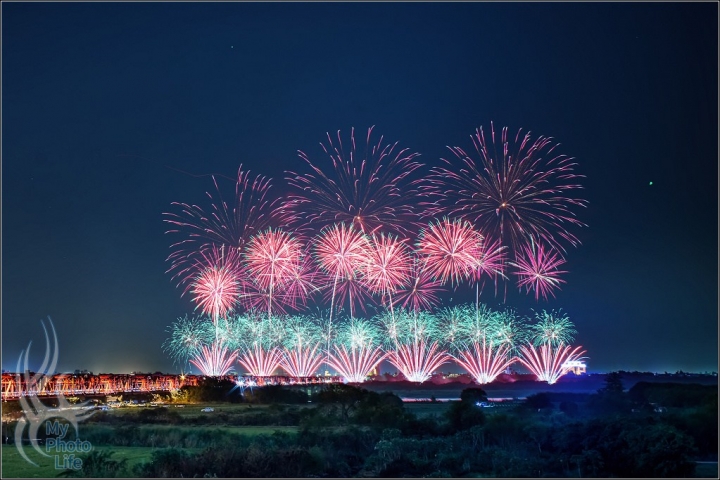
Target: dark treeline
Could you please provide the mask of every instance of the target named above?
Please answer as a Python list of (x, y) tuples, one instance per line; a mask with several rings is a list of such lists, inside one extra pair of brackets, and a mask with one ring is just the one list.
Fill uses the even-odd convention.
[[(167, 408), (147, 409), (127, 415), (98, 414), (84, 425), (82, 437), (98, 445), (154, 446), (151, 461), (130, 468), (106, 452), (92, 451), (84, 460), (84, 469), (67, 475), (100, 476), (130, 475), (146, 477), (473, 477), (692, 477), (697, 459), (717, 459), (717, 386), (639, 383), (625, 392), (619, 373), (608, 374), (604, 387), (595, 394), (536, 394), (514, 407), (482, 408), (479, 403), (488, 400), (482, 388), (465, 388), (460, 401), (439, 407), (440, 415), (420, 417), (408, 412), (401, 399), (392, 393), (378, 393), (348, 385), (330, 385), (312, 390), (280, 387), (259, 388), (241, 394), (230, 385), (208, 382), (187, 393), (194, 399), (219, 399), (247, 403), (241, 414), (227, 415), (222, 413), (186, 418)], [(218, 425), (273, 425), (298, 426), (297, 432), (255, 436), (234, 434)], [(176, 425), (172, 429), (151, 427), (155, 423)], [(199, 449), (189, 454), (184, 448)]]

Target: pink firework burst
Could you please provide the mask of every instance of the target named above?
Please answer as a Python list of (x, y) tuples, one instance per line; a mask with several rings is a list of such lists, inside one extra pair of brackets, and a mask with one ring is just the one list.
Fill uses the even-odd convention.
[(315, 243), (315, 256), (320, 267), (331, 277), (340, 277), (352, 275), (356, 273), (362, 261), (366, 257), (369, 246), (367, 236), (350, 226), (340, 223), (323, 230)]
[(423, 259), (430, 274), (444, 284), (450, 281), (454, 284), (466, 279), (473, 273), (482, 244), (482, 237), (468, 222), (457, 219), (452, 221), (446, 218), (433, 224), (422, 231), (417, 250), (418, 254)]
[(278, 348), (274, 347), (267, 349), (256, 343), (252, 347), (244, 349), (238, 359), (239, 363), (245, 368), (249, 375), (260, 377), (272, 376), (279, 366), (282, 358), (281, 352)]
[(508, 344), (493, 345), (483, 337), (482, 343), (475, 342), (468, 348), (464, 350), (459, 350), (456, 355), (451, 355), (459, 365), (466, 369), (478, 384), (485, 384), (493, 382), (502, 372), (515, 362), (515, 359), (510, 356), (510, 348)]
[(353, 127), (350, 134), (349, 151), (345, 150), (339, 130), (336, 141), (327, 133), (328, 143), (320, 145), (330, 158), (332, 167), (327, 173), (312, 163), (306, 154), (300, 151), (299, 155), (309, 166), (313, 173), (306, 174), (287, 172), (286, 178), (296, 192), (289, 196), (289, 202), (280, 211), (280, 215), (290, 226), (302, 226), (310, 224), (316, 228), (322, 228), (338, 222), (344, 222), (367, 234), (385, 229), (398, 234), (406, 234), (415, 227), (416, 219), (415, 182), (409, 180), (410, 174), (422, 165), (415, 160), (419, 153), (409, 153), (409, 149), (397, 149), (397, 143), (382, 147), (383, 137), (375, 144), (370, 143), (372, 127), (367, 131), (365, 151), (357, 151)]
[(323, 230), (314, 245), (314, 253), (319, 266), (325, 272), (332, 283), (332, 289), (329, 293), (331, 305), (330, 313), (331, 319), (334, 310), (336, 294), (341, 298), (339, 305), (343, 305), (345, 300), (349, 300), (351, 313), (353, 308), (353, 303), (365, 296), (364, 287), (360, 282), (358, 277), (362, 262), (367, 255), (369, 245), (367, 237), (362, 233), (350, 226), (340, 223), (327, 228)]
[(330, 355), (328, 364), (337, 371), (343, 377), (344, 381), (351, 383), (361, 383), (365, 381), (370, 374), (387, 355), (380, 347), (373, 348), (364, 346), (347, 348), (345, 345), (341, 345), (335, 349), (335, 353)]
[(429, 346), (425, 340), (420, 340), (396, 346), (396, 349), (390, 352), (388, 358), (389, 362), (402, 372), (408, 381), (421, 383), (430, 379), (434, 371), (450, 359), (446, 351), (439, 348), (438, 342), (433, 342)]
[(470, 221), (484, 232), (496, 232), (504, 245), (512, 245), (514, 249), (520, 249), (529, 234), (563, 250), (560, 238), (576, 247), (579, 243), (577, 237), (567, 230), (567, 226), (585, 226), (575, 217), (574, 208), (585, 207), (587, 202), (574, 196), (575, 191), (583, 187), (576, 181), (584, 176), (573, 173), (576, 165), (573, 158), (553, 153), (558, 145), (553, 143), (551, 138), (541, 136), (533, 141), (529, 132), (522, 137), (520, 129), (514, 137), (508, 137), (508, 127), (502, 129), (500, 144), (495, 144), (495, 130), (491, 122), (491, 135), (488, 143), (482, 128), (477, 129), (475, 135), (471, 136), (479, 161), (473, 159), (459, 147), (448, 147), (457, 159), (453, 161), (442, 159), (448, 166), (434, 168), (430, 176), (429, 192), (440, 198), (446, 206), (435, 210), (435, 214), (442, 213), (463, 218)]
[(205, 251), (209, 246), (225, 247), (226, 253), (234, 249), (241, 252), (251, 236), (270, 226), (276, 202), (268, 200), (270, 181), (261, 175), (251, 179), (249, 171), (242, 171), (242, 165), (238, 171), (235, 185), (234, 200), (230, 206), (223, 198), (215, 176), (212, 176), (216, 191), (213, 197), (208, 191), (211, 207), (208, 213), (199, 206), (173, 202), (172, 205), (179, 208), (179, 213), (164, 213), (166, 222), (172, 226), (166, 233), (184, 237), (170, 246), (172, 251), (167, 260), (172, 263), (168, 272), (175, 272), (172, 279), (179, 278), (180, 285), (191, 279), (187, 277), (188, 268), (198, 260), (199, 252)]
[(227, 348), (220, 342), (214, 342), (210, 348), (203, 346), (199, 355), (189, 361), (201, 371), (203, 375), (210, 376), (223, 376), (228, 374), (232, 369), (233, 363), (237, 357), (237, 353), (233, 352), (229, 353)]
[(388, 296), (392, 305), (392, 294), (402, 285), (408, 281), (411, 265), (410, 255), (404, 243), (390, 235), (373, 235), (365, 260), (362, 264), (363, 282), (372, 291), (383, 296)]
[(241, 285), (238, 277), (236, 251), (232, 251), (226, 256), (214, 247), (206, 252), (201, 252), (203, 262), (197, 268), (200, 272), (188, 287), (194, 296), (193, 300), (203, 313), (211, 315), (212, 320), (216, 327), (216, 336), (219, 318), (224, 317), (232, 310), (241, 292)]
[(580, 346), (573, 348), (568, 345), (561, 344), (555, 348), (550, 344), (544, 344), (537, 348), (531, 344), (524, 345), (520, 347), (521, 355), (518, 360), (533, 373), (539, 381), (544, 381), (549, 384), (553, 384), (571, 369), (567, 364), (574, 361), (580, 360), (585, 352)]
[(439, 292), (443, 291), (440, 283), (435, 280), (429, 272), (424, 262), (420, 262), (418, 258), (413, 258), (412, 265), (408, 280), (395, 295), (395, 304), (403, 308), (416, 312), (423, 310), (430, 310), (441, 301), (438, 296)]
[(568, 272), (557, 270), (559, 266), (565, 263), (565, 260), (555, 251), (550, 247), (546, 250), (542, 244), (536, 244), (532, 241), (530, 245), (524, 248), (524, 256), (517, 258), (515, 262), (510, 262), (510, 264), (517, 268), (518, 284), (518, 288), (526, 287), (526, 291), (534, 290), (536, 299), (538, 301), (541, 294), (546, 301), (548, 293), (554, 296), (553, 289), (559, 287), (560, 283), (566, 282), (558, 276)]

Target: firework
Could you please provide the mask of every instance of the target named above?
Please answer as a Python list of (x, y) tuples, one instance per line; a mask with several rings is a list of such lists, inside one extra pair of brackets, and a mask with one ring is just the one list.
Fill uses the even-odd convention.
[(398, 345), (396, 349), (388, 354), (388, 361), (397, 368), (405, 377), (408, 381), (421, 383), (431, 378), (433, 372), (443, 364), (447, 362), (449, 357), (445, 351), (439, 348), (438, 342), (433, 342), (429, 344), (424, 340), (420, 340), (405, 344)]
[(285, 337), (285, 333), (282, 323), (278, 317), (268, 317), (257, 311), (251, 311), (236, 319), (235, 328), (235, 345), (239, 352), (238, 361), (251, 376), (271, 376), (278, 368), (282, 357), (280, 348)]
[(510, 310), (492, 312), (487, 332), (487, 336), (493, 345), (507, 345), (512, 353), (517, 353), (519, 347), (528, 341), (528, 333), (525, 327), (525, 318), (517, 316), (514, 311)]
[(578, 346), (573, 349), (571, 346), (560, 343), (556, 348), (548, 343), (544, 343), (538, 349), (531, 344), (521, 346), (521, 355), (518, 360), (534, 374), (539, 381), (544, 381), (550, 384), (554, 384), (557, 380), (568, 372), (570, 368), (566, 366), (567, 363), (580, 360), (585, 352), (579, 350), (583, 347)]
[(371, 373), (388, 354), (382, 352), (382, 347), (369, 347), (347, 348), (344, 344), (335, 348), (335, 353), (330, 355), (329, 365), (337, 371), (343, 378), (345, 382), (354, 383), (363, 383)]
[(376, 323), (368, 320), (351, 318), (348, 322), (343, 323), (340, 327), (338, 337), (339, 345), (335, 346), (334, 352), (329, 357), (328, 364), (342, 375), (346, 382), (357, 383), (364, 382), (368, 376), (386, 356), (378, 345), (379, 333)]
[(203, 313), (210, 315), (217, 329), (219, 318), (224, 317), (232, 310), (241, 292), (241, 288), (238, 280), (236, 254), (231, 251), (226, 257), (224, 252), (220, 253), (213, 247), (207, 252), (201, 252), (203, 259), (198, 261), (203, 267), (198, 267), (199, 273), (188, 287), (194, 296), (193, 301), (197, 304), (195, 308), (200, 308)]
[(293, 264), (291, 270), (286, 277), (281, 297), (281, 303), (295, 310), (306, 307), (308, 301), (314, 293), (320, 291), (322, 285), (326, 283), (321, 274), (315, 267), (312, 257), (308, 253), (306, 249), (302, 249), (298, 258)]
[(284, 319), (285, 339), (282, 359), (280, 365), (291, 377), (307, 377), (313, 375), (318, 369), (322, 362), (322, 358), (319, 349), (322, 336), (320, 327), (309, 317), (291, 317)]
[(328, 145), (320, 143), (332, 164), (332, 173), (327, 173), (312, 163), (306, 154), (300, 151), (299, 155), (309, 166), (313, 173), (301, 175), (293, 172), (286, 172), (288, 183), (298, 191), (289, 196), (288, 203), (281, 211), (281, 215), (290, 226), (311, 225), (317, 229), (339, 222), (344, 222), (367, 234), (371, 234), (383, 229), (398, 234), (406, 234), (412, 230), (416, 221), (416, 191), (408, 176), (422, 165), (414, 160), (420, 154), (410, 153), (408, 149), (397, 149), (397, 144), (382, 146), (383, 136), (376, 145), (370, 143), (372, 127), (367, 132), (365, 152), (357, 151), (353, 128), (351, 132), (347, 154), (338, 130), (336, 143), (327, 133)]
[(336, 294), (338, 293), (338, 283), (342, 284), (341, 300), (338, 304), (343, 305), (346, 297), (350, 304), (351, 316), (354, 302), (365, 296), (364, 287), (360, 282), (358, 276), (362, 262), (366, 255), (369, 246), (367, 236), (344, 223), (340, 223), (324, 229), (316, 240), (314, 247), (316, 259), (320, 267), (332, 281), (332, 289), (330, 293), (330, 318), (332, 318)]
[(184, 365), (190, 358), (197, 357), (201, 352), (202, 346), (212, 343), (212, 334), (208, 336), (208, 329), (204, 327), (210, 323), (205, 319), (194, 317), (190, 317), (186, 316), (175, 321), (169, 328), (170, 337), (164, 342), (162, 347), (164, 351), (170, 355), (177, 364)]
[(299, 262), (302, 257), (303, 250), (299, 241), (293, 238), (287, 233), (280, 230), (270, 229), (251, 238), (246, 249), (245, 257), (247, 273), (260, 293), (267, 295), (267, 307), (268, 317), (272, 315), (273, 296), (282, 297), (278, 292), (297, 275)]
[(418, 253), (423, 260), (430, 274), (444, 284), (450, 281), (454, 284), (468, 278), (476, 267), (479, 254), (482, 244), (482, 236), (472, 228), (468, 222), (460, 220), (450, 220), (445, 218), (432, 224), (422, 231), (418, 245)]
[(389, 305), (392, 310), (392, 294), (402, 285), (407, 282), (411, 265), (410, 258), (404, 243), (389, 235), (381, 234), (373, 236), (366, 258), (362, 265), (363, 281), (371, 291), (389, 298)]
[(279, 366), (282, 358), (281, 351), (275, 347), (267, 349), (258, 343), (256, 343), (250, 347), (243, 349), (238, 357), (239, 363), (244, 367), (249, 375), (260, 377), (272, 376)]
[(426, 311), (414, 312), (399, 310), (393, 314), (384, 313), (376, 319), (384, 331), (384, 342), (387, 346), (388, 353), (387, 360), (399, 369), (408, 380), (415, 382), (422, 382), (430, 378), (432, 372), (449, 359), (445, 350), (440, 347), (439, 343), (436, 339), (439, 335), (439, 328), (436, 316)]
[(187, 271), (198, 259), (200, 253), (213, 246), (218, 247), (224, 246), (227, 254), (230, 250), (237, 250), (240, 254), (251, 236), (270, 226), (275, 203), (267, 199), (270, 183), (263, 175), (251, 179), (249, 171), (242, 172), (242, 165), (238, 171), (235, 188), (234, 202), (231, 209), (223, 198), (216, 179), (212, 176), (216, 191), (215, 197), (208, 192), (212, 210), (208, 213), (198, 206), (173, 201), (172, 205), (179, 208), (180, 213), (163, 213), (167, 217), (163, 220), (173, 226), (166, 233), (173, 235), (183, 235), (183, 239), (171, 245), (172, 251), (167, 260), (172, 263), (168, 272), (175, 272), (173, 279), (179, 278), (180, 285), (191, 279), (187, 277)]
[(457, 351), (456, 355), (451, 355), (459, 365), (466, 369), (478, 384), (485, 384), (490, 383), (507, 368), (514, 363), (515, 359), (510, 356), (510, 348), (508, 344), (494, 345), (483, 336), (481, 343), (475, 342), (462, 348)]
[(555, 311), (547, 312), (544, 310), (540, 313), (534, 313), (538, 323), (531, 325), (530, 328), (533, 334), (533, 341), (534, 345), (550, 344), (552, 346), (557, 346), (560, 344), (569, 344), (573, 341), (574, 337), (577, 332), (574, 327), (574, 324), (570, 321), (568, 316), (560, 311), (556, 313)]
[(439, 282), (434, 279), (426, 267), (425, 263), (421, 261), (414, 255), (411, 262), (412, 266), (408, 275), (408, 280), (395, 295), (395, 303), (402, 308), (417, 312), (421, 310), (429, 310), (439, 303), (438, 293), (443, 290)]
[(194, 365), (201, 371), (203, 375), (210, 376), (223, 376), (228, 374), (232, 369), (233, 363), (237, 357), (237, 352), (230, 353), (227, 347), (219, 342), (214, 342), (210, 347), (206, 346), (202, 346), (200, 354), (189, 362)]
[(563, 249), (560, 240), (566, 241), (576, 247), (579, 243), (577, 237), (567, 230), (567, 226), (585, 226), (575, 218), (575, 207), (586, 207), (587, 201), (574, 197), (575, 191), (582, 188), (576, 181), (584, 176), (575, 174), (574, 170), (577, 165), (572, 158), (554, 153), (556, 147), (551, 138), (541, 136), (533, 141), (529, 132), (522, 137), (520, 129), (514, 138), (508, 136), (507, 127), (503, 128), (500, 138), (500, 145), (496, 145), (494, 127), (491, 122), (491, 135), (488, 143), (482, 128), (476, 130), (475, 135), (471, 137), (480, 160), (473, 159), (459, 147), (448, 147), (455, 157), (454, 161), (443, 159), (447, 166), (434, 168), (430, 176), (429, 193), (441, 198), (446, 207), (435, 209), (434, 214), (442, 213), (463, 218), (471, 222), (482, 231), (499, 235), (503, 245), (509, 245), (518, 250), (524, 245), (528, 234), (541, 239), (559, 249)]
[(485, 237), (478, 250), (476, 259), (473, 280), (479, 282), (484, 275), (495, 279), (499, 276), (505, 278), (505, 276), (503, 272), (507, 247), (500, 245), (500, 240), (490, 241)]
[(519, 288), (525, 287), (527, 292), (534, 289), (536, 301), (541, 294), (546, 301), (548, 293), (554, 296), (553, 289), (559, 287), (560, 283), (565, 283), (565, 280), (559, 278), (559, 275), (568, 272), (558, 270), (559, 266), (565, 263), (564, 259), (550, 247), (546, 250), (542, 244), (536, 244), (533, 242), (528, 246), (524, 247), (524, 257), (516, 258), (516, 262), (510, 262), (511, 265), (517, 268), (518, 284)]

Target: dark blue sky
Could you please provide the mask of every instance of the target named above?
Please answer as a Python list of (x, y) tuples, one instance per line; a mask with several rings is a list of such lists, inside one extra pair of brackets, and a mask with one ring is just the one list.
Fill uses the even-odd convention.
[[(473, 129), (490, 122), (557, 138), (564, 153), (577, 158), (589, 205), (580, 218), (590, 226), (577, 232), (584, 245), (568, 253), (566, 284), (551, 302), (538, 302), (511, 289), (507, 302), (528, 315), (531, 308), (563, 308), (578, 327), (577, 341), (587, 349), (589, 370), (717, 371), (718, 355), (718, 49), (717, 3), (433, 3), (397, 4), (261, 3), (2, 3), (2, 367), (13, 371), (19, 354), (31, 338), (38, 361), (43, 349), (40, 320), (52, 316), (60, 341), (59, 371), (86, 368), (95, 371), (176, 371), (161, 349), (168, 324), (194, 308), (165, 274), (170, 243), (162, 217), (172, 201), (202, 202), (211, 179), (184, 175), (164, 165), (198, 174), (217, 173), (233, 176), (240, 164), (273, 178), (276, 191), (284, 191), (283, 170), (301, 168), (296, 150), (315, 151), (325, 132), (376, 125), (375, 131), (416, 151), (427, 165), (436, 165), (450, 143), (469, 149)], [(488, 290), (485, 301), (498, 303)]]

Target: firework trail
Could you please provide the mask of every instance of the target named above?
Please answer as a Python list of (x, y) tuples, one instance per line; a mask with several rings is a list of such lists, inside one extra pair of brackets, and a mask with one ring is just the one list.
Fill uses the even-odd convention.
[(206, 346), (202, 346), (200, 354), (189, 362), (194, 365), (201, 371), (203, 375), (210, 376), (223, 376), (228, 374), (232, 369), (233, 363), (237, 357), (237, 352), (230, 353), (227, 347), (220, 343), (213, 343), (211, 347)]
[(437, 295), (443, 290), (439, 282), (433, 279), (424, 262), (420, 261), (417, 256), (413, 256), (411, 262), (411, 267), (409, 272), (407, 281), (395, 295), (395, 304), (404, 309), (408, 309), (414, 312), (422, 310), (430, 310), (441, 301)]
[(215, 246), (207, 251), (201, 252), (201, 260), (197, 260), (199, 273), (187, 287), (194, 296), (193, 300), (203, 313), (210, 315), (216, 328), (216, 342), (217, 340), (219, 319), (232, 311), (236, 302), (242, 291), (238, 277), (236, 252), (232, 250), (226, 255), (222, 248), (219, 252)]
[(565, 365), (569, 362), (580, 360), (585, 352), (579, 350), (583, 347), (578, 346), (573, 349), (571, 346), (560, 343), (557, 347), (553, 347), (550, 343), (546, 343), (537, 348), (530, 344), (521, 346), (521, 356), (517, 359), (534, 374), (539, 381), (544, 381), (549, 384), (553, 384), (571, 369)]
[(577, 332), (574, 327), (568, 316), (560, 311), (558, 312), (552, 311), (548, 313), (544, 310), (540, 313), (535, 312), (535, 317), (538, 323), (531, 325), (530, 328), (533, 334), (533, 345), (538, 346), (544, 344), (549, 344), (554, 347), (563, 344), (569, 344), (574, 340), (574, 336)]
[(397, 149), (397, 144), (382, 146), (383, 137), (375, 144), (370, 143), (373, 126), (367, 132), (365, 152), (357, 150), (353, 127), (349, 143), (343, 144), (339, 130), (335, 142), (328, 132), (328, 143), (320, 145), (329, 157), (333, 168), (327, 173), (311, 162), (305, 152), (299, 151), (299, 155), (308, 165), (313, 173), (301, 174), (287, 171), (286, 181), (297, 191), (290, 195), (287, 203), (278, 212), (283, 221), (293, 227), (310, 225), (318, 229), (340, 222), (344, 222), (367, 234), (375, 233), (381, 229), (401, 235), (407, 235), (414, 229), (417, 217), (416, 184), (408, 177), (422, 165), (414, 160), (419, 153), (409, 153), (409, 149)]
[(482, 237), (468, 222), (460, 220), (450, 220), (445, 218), (432, 224), (421, 232), (417, 250), (418, 254), (424, 261), (429, 273), (443, 284), (449, 281), (453, 284), (458, 283), (462, 280), (468, 279), (477, 267), (477, 261), (482, 245)]
[(242, 171), (242, 165), (238, 171), (233, 202), (231, 208), (224, 199), (214, 176), (213, 181), (216, 191), (215, 197), (207, 192), (211, 206), (209, 213), (199, 206), (175, 202), (171, 204), (179, 209), (179, 213), (164, 213), (165, 217), (163, 221), (172, 225), (166, 233), (173, 235), (182, 235), (182, 239), (171, 245), (172, 252), (167, 259), (171, 265), (168, 272), (174, 272), (173, 279), (179, 278), (179, 286), (188, 281), (188, 270), (198, 259), (199, 254), (211, 247), (225, 247), (226, 253), (236, 249), (240, 254), (251, 236), (269, 227), (273, 221), (272, 215), (276, 202), (268, 200), (270, 181), (261, 175), (251, 179), (249, 171)]
[(527, 235), (532, 235), (563, 251), (560, 239), (576, 247), (579, 243), (577, 238), (565, 226), (586, 226), (577, 220), (573, 209), (587, 206), (587, 201), (574, 197), (575, 191), (582, 188), (576, 181), (584, 176), (575, 174), (574, 170), (577, 165), (572, 158), (554, 153), (558, 144), (553, 143), (552, 138), (540, 136), (533, 141), (529, 132), (522, 137), (520, 129), (514, 137), (508, 137), (507, 126), (501, 130), (500, 145), (496, 144), (494, 126), (491, 122), (491, 134), (488, 142), (481, 126), (471, 138), (480, 161), (472, 158), (459, 147), (448, 147), (456, 158), (452, 160), (443, 159), (447, 166), (434, 168), (429, 176), (430, 184), (426, 191), (441, 200), (445, 207), (436, 208), (433, 214), (437, 215), (441, 213), (466, 219), (482, 231), (498, 235), (502, 243), (519, 251), (526, 242)]
[(382, 349), (378, 344), (379, 333), (377, 326), (372, 321), (351, 318), (349, 322), (344, 323), (340, 328), (338, 337), (339, 341), (329, 359), (329, 365), (342, 375), (344, 380), (351, 383), (362, 383), (386, 356)]
[(560, 283), (565, 283), (565, 280), (559, 278), (559, 274), (568, 273), (557, 268), (566, 262), (559, 254), (550, 247), (546, 250), (542, 244), (531, 242), (530, 246), (525, 246), (523, 250), (523, 256), (518, 257), (515, 262), (508, 262), (517, 269), (518, 283), (519, 288), (525, 287), (527, 292), (534, 289), (536, 302), (541, 294), (546, 301), (548, 293), (554, 296), (553, 289), (559, 287)]

